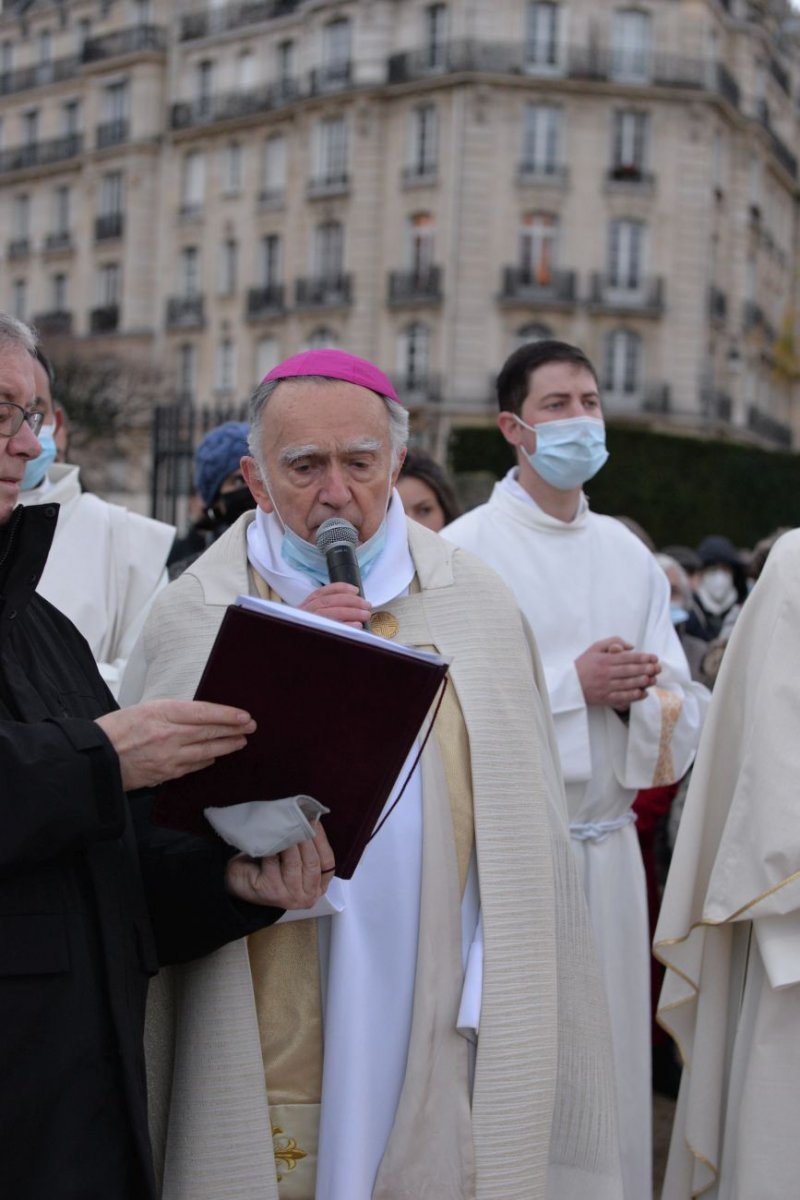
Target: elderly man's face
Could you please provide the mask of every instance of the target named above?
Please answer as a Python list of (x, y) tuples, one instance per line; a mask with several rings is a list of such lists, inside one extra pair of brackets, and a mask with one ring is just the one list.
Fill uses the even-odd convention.
[(369, 390), (341, 380), (323, 384), (301, 380), (284, 380), (269, 400), (262, 419), (262, 455), (266, 467), (269, 489), (263, 484), (253, 459), (242, 460), (247, 482), (260, 508), (267, 512), (276, 510), (281, 520), (303, 539), (313, 544), (319, 526), (332, 515), (343, 518), (356, 526), (360, 543), (369, 539), (380, 527), (402, 460), (392, 469), (389, 419), (384, 402)]
[[(27, 423), (23, 422), (17, 433), (7, 438), (0, 437), (0, 525), (5, 524), (16, 506), (20, 490), (20, 483), (28, 460), (37, 457), (42, 448)], [(0, 348), (0, 402), (9, 402), (29, 411), (37, 407), (33, 367), (34, 361), (25, 349), (14, 347)]]

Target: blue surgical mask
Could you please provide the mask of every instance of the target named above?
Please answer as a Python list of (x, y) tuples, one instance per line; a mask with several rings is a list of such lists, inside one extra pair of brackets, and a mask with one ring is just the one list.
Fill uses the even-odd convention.
[[(322, 587), (330, 582), (326, 556), (313, 544), (304, 540), (282, 522), (284, 530), (281, 546), (281, 555), (285, 562), (310, 577)], [(386, 517), (378, 529), (367, 541), (356, 547), (356, 555), (362, 580), (367, 578), (375, 562), (384, 548), (386, 540)]]
[(40, 453), (36, 458), (28, 460), (21, 484), (21, 490), (26, 491), (31, 490), (39, 486), (44, 480), (50, 465), (54, 462), (57, 451), (54, 439), (55, 425), (42, 426), (37, 436), (41, 449)]
[(591, 478), (603, 467), (609, 457), (605, 442), (605, 426), (603, 421), (593, 417), (582, 416), (528, 425), (518, 417), (515, 418), (522, 427), (536, 434), (536, 451), (530, 454), (523, 450), (532, 468), (550, 485), (561, 490), (571, 490), (578, 487)]
[(686, 622), (689, 618), (689, 612), (679, 604), (674, 603), (670, 605), (670, 613), (672, 624), (678, 626)]

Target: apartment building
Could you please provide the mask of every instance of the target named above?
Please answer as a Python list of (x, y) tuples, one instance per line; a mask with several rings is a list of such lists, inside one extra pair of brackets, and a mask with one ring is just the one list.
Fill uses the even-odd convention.
[(0, 304), (39, 325), (45, 340), (70, 334), (91, 353), (145, 359), (161, 371), (164, 398), (195, 405), (243, 397), (278, 359), (309, 345), (339, 345), (386, 367), (414, 412), (417, 428), (440, 448), (452, 424), (489, 419), (496, 369), (520, 340), (551, 335), (580, 343), (599, 366), (608, 418), (735, 436), (783, 448), (800, 441), (797, 340), (799, 47), (789, 6), (777, 0), (451, 0), (258, 0), (183, 4), (166, 0), (35, 0), (4, 5), (0, 18), (0, 225), (3, 235)]

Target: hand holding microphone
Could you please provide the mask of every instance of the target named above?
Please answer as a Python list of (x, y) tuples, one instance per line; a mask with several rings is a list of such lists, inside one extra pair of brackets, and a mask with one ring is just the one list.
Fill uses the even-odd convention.
[(300, 606), (304, 610), (359, 628), (367, 624), (371, 615), (371, 606), (364, 596), (360, 571), (356, 553), (359, 533), (351, 523), (340, 517), (331, 517), (320, 525), (315, 541), (316, 546), (325, 555), (331, 583), (311, 593)]

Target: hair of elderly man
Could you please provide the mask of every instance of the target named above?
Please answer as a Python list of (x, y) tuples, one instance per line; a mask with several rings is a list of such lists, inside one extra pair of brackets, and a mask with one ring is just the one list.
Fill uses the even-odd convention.
[(17, 348), (24, 350), (35, 358), (38, 344), (38, 336), (34, 329), (10, 314), (0, 311), (0, 349)]
[[(259, 468), (262, 478), (266, 478), (266, 465), (263, 460), (261, 445), (261, 429), (264, 411), (269, 400), (281, 383), (285, 382), (282, 378), (263, 381), (251, 396), (249, 408), (250, 426), (248, 438), (249, 449)], [(385, 405), (389, 419), (391, 456), (392, 468), (396, 467), (402, 450), (407, 445), (409, 421), (408, 412), (397, 401), (385, 396), (379, 396)], [(292, 376), (288, 382), (293, 382), (298, 379), (316, 384), (329, 384), (340, 382), (327, 376)]]

